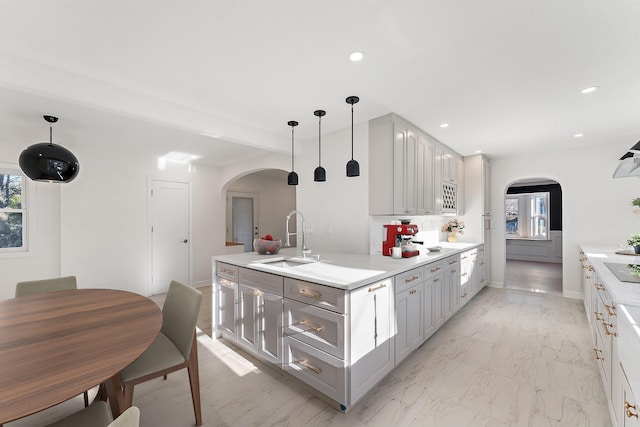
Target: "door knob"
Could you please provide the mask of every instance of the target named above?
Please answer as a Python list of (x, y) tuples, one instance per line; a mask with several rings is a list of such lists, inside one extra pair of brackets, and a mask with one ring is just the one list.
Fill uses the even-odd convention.
[(186, 243), (188, 243), (188, 241), (189, 240), (185, 239), (181, 242)]

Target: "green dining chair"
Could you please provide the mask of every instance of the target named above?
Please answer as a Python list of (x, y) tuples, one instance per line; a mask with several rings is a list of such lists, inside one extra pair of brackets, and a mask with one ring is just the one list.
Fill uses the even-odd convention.
[(29, 281), (18, 282), (16, 285), (15, 294), (16, 297), (26, 296), (40, 293), (63, 290), (68, 290), (77, 289), (77, 283), (75, 275), (57, 278)]
[[(17, 282), (15, 290), (15, 297), (20, 297), (55, 291), (77, 289), (77, 281), (75, 276), (67, 276), (63, 277), (29, 281)], [(84, 403), (85, 407), (89, 407), (89, 401), (88, 392), (84, 391)]]
[(197, 352), (197, 344), (195, 329), (202, 299), (202, 293), (196, 289), (176, 281), (172, 281), (162, 308), (163, 320), (161, 330), (153, 343), (142, 355), (123, 370), (120, 374), (124, 395), (124, 408), (130, 407), (133, 402), (133, 393), (135, 385), (163, 376), (166, 380), (166, 374), (185, 368), (188, 370), (194, 412), (197, 427), (202, 425)]
[(113, 420), (108, 404), (104, 401), (95, 401), (88, 407), (67, 417), (45, 427), (139, 427), (140, 412), (138, 408), (133, 406), (124, 411), (116, 420)]

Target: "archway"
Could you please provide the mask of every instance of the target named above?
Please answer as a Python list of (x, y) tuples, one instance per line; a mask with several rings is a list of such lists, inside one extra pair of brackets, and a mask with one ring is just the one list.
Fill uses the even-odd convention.
[[(287, 172), (279, 169), (267, 169), (249, 173), (236, 178), (225, 185), (226, 204), (225, 245), (228, 252), (244, 252), (253, 251), (251, 243), (252, 239), (267, 234), (271, 234), (276, 238), (284, 239), (286, 213), (296, 208), (296, 187), (287, 185)], [(244, 212), (238, 212), (241, 208)]]
[(542, 178), (528, 178), (518, 180), (510, 184), (506, 190), (504, 198), (505, 220), (505, 262), (504, 287), (507, 288), (559, 295), (563, 295), (562, 272), (562, 218), (562, 189), (558, 181)]

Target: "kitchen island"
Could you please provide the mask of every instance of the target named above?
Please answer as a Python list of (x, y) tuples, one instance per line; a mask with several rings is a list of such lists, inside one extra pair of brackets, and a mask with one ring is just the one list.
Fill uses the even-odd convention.
[(434, 333), (458, 310), (486, 285), (484, 266), (484, 246), (480, 244), (444, 244), (440, 252), (422, 252), (418, 257), (397, 259), (376, 255), (328, 253), (317, 259), (302, 259), (293, 248), (284, 250), (275, 255), (261, 255), (254, 253), (214, 256), (214, 328), (215, 333), (262, 360), (284, 370), (305, 383), (337, 407), (346, 410), (353, 406), (381, 380)]

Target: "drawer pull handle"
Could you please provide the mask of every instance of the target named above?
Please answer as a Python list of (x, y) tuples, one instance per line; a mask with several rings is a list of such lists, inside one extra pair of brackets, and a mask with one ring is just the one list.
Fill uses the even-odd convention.
[(299, 361), (299, 364), (315, 373), (315, 374), (319, 374), (323, 371), (321, 370), (323, 369), (312, 367), (306, 359)]
[(453, 273), (456, 273), (457, 271), (458, 270), (454, 269), (450, 271)]
[(596, 348), (594, 348), (595, 355), (595, 359), (598, 360), (604, 360), (604, 358), (600, 357), (600, 354), (598, 354), (602, 351)]
[(605, 289), (604, 287), (598, 284), (596, 284), (594, 285), (597, 290), (600, 291), (604, 291)]
[(607, 309), (607, 311), (609, 316), (616, 316), (615, 307), (607, 304), (605, 304), (605, 306)]
[(602, 313), (600, 313), (596, 311), (597, 312), (594, 312), (595, 315), (595, 319), (599, 321), (603, 321), (604, 319), (600, 316), (602, 316)]
[(409, 292), (411, 296), (412, 295), (416, 294), (416, 292), (418, 292), (414, 289), (415, 290), (412, 290)]
[(625, 401), (624, 406), (626, 411), (625, 412), (627, 417), (629, 418), (634, 417), (638, 418), (638, 413), (634, 413), (630, 410), (632, 409), (636, 409), (636, 405), (631, 405), (629, 402)]
[(299, 290), (299, 293), (305, 296), (310, 297), (316, 299), (320, 299), (322, 298), (322, 294), (313, 292), (307, 289), (304, 288)]
[(465, 273), (461, 273), (461, 276), (465, 276), (469, 273), (466, 272)]
[(589, 275), (585, 275), (585, 279), (591, 279), (591, 276)]
[(449, 261), (449, 265), (452, 265), (458, 262), (457, 260), (451, 260), (453, 261)]
[(253, 295), (259, 297), (263, 295), (263, 292), (259, 290), (258, 291), (257, 289), (253, 291)]
[(603, 327), (606, 335), (611, 335), (615, 337), (617, 337), (617, 332), (611, 332), (609, 329), (609, 327), (613, 327), (614, 326), (610, 323), (602, 322)]
[(433, 272), (431, 273), (439, 271), (441, 268), (442, 267), (438, 267), (430, 269), (430, 272)]
[(379, 285), (379, 286), (371, 288), (368, 289), (368, 292), (374, 292), (380, 289), (386, 288), (386, 284), (383, 283)]
[(436, 279), (433, 279), (434, 284), (435, 282), (439, 282), (439, 278), (434, 278)]
[(222, 281), (218, 283), (221, 285), (230, 288), (234, 288), (235, 286), (234, 282)]
[(319, 332), (324, 328), (321, 326), (316, 326), (312, 325), (309, 321), (305, 320), (302, 320), (298, 323), (301, 325), (309, 329), (316, 330), (314, 331)]
[(419, 279), (419, 276), (414, 276), (410, 278), (406, 278), (405, 280), (405, 283), (409, 283)]
[(469, 293), (465, 292), (460, 296), (464, 298), (468, 296), (468, 294)]

